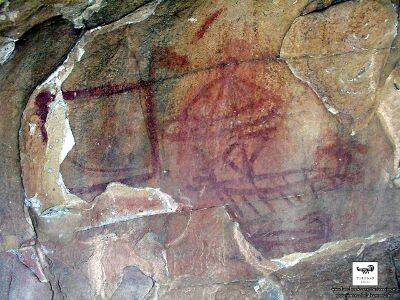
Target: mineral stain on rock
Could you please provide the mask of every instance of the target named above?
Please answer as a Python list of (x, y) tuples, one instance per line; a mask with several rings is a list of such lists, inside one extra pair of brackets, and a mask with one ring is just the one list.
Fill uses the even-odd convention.
[(196, 32), (195, 36), (192, 41), (194, 43), (201, 39), (206, 33), (210, 26), (214, 23), (224, 10), (224, 8), (220, 8), (214, 12), (206, 19), (202, 25)]
[(38, 94), (35, 99), (35, 104), (37, 107), (37, 116), (39, 116), (40, 120), (39, 124), (42, 136), (44, 143), (47, 143), (48, 139), (48, 136), (47, 131), (45, 125), (49, 111), (49, 104), (54, 101), (55, 97), (55, 96), (48, 91), (43, 91)]
[[(399, 165), (396, 113), (396, 71), (390, 72), (386, 59), (393, 67), (396, 29), (397, 5), (386, 1), (365, 0), (342, 3), (299, 1), (285, 3), (277, 1), (132, 1), (122, 4), (107, 0), (97, 1), (84, 9), (84, 15), (72, 14), (79, 24), (108, 20), (109, 24), (85, 31), (62, 65), (32, 94), (24, 113), (20, 135), (22, 173), (27, 199), (39, 199), (44, 211), (30, 210), (36, 237), (11, 253), (34, 253), (34, 261), (22, 260), (50, 283), (55, 297), (86, 299), (122, 299), (131, 297), (142, 299), (333, 299), (332, 286), (339, 282), (344, 286), (351, 285), (351, 262), (361, 260), (378, 261), (380, 285), (395, 287), (396, 281), (389, 271), (398, 258), (399, 202), (395, 167)], [(40, 135), (29, 132), (33, 123), (40, 128)], [(113, 6), (122, 8), (123, 12), (113, 12)], [(94, 19), (89, 15), (95, 7)]]

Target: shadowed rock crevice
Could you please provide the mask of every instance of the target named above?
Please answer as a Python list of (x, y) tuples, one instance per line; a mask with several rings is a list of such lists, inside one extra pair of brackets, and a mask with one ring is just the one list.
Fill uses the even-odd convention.
[(136, 10), (142, 6), (152, 2), (151, 0), (130, 0), (126, 1), (106, 0), (102, 0), (100, 6), (100, 8), (91, 15), (89, 19), (85, 21), (85, 28), (91, 29), (95, 27), (100, 26), (106, 25), (116, 21), (132, 13)]
[(313, 0), (315, 1), (310, 1), (310, 2), (304, 9), (301, 14), (302, 16), (313, 13), (321, 13), (330, 8), (341, 3), (351, 1), (349, 0)]

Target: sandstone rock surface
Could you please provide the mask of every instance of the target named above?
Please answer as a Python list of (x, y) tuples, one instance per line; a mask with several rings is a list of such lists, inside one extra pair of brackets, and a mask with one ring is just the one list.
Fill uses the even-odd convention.
[[(0, 112), (3, 155), (0, 217), (6, 221), (1, 224), (0, 261), (5, 284), (0, 287), (1, 298), (34, 299), (335, 299), (340, 288), (351, 286), (352, 261), (377, 261), (379, 265), (379, 286), (389, 288), (392, 299), (398, 296), (400, 208), (400, 142), (397, 21), (399, 4), (388, 1), (367, 0), (339, 2), (298, 0), (294, 1), (175, 1), (127, 1), (97, 0), (93, 1), (3, 2), (0, 30), (5, 38), (1, 54), (4, 111)], [(24, 280), (28, 283), (22, 290), (17, 289)]]

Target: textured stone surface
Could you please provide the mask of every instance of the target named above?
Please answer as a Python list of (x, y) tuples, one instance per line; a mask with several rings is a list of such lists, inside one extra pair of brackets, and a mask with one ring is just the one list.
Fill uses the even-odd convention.
[(349, 130), (357, 130), (368, 122), (376, 109), (378, 100), (375, 96), (380, 80), (381, 73), (395, 35), (397, 20), (392, 4), (373, 1), (349, 2), (339, 4), (322, 12), (299, 17), (294, 23), (286, 35), (282, 45), (281, 54), (287, 61), (297, 76), (310, 84), (328, 108), (337, 118)]
[[(399, 126), (397, 3), (371, 0), (338, 2), (326, 1), (122, 1), (95, 1), (4, 2), (0, 58), (5, 86), (11, 86), (2, 99), (12, 113), (2, 112), (2, 146), (7, 154), (2, 173), (16, 181), (3, 189), (0, 216), (10, 221), (1, 227), (4, 262), (0, 268), (9, 283), (10, 264), (17, 265), (15, 278), (30, 278), (26, 294), (33, 299), (330, 299), (338, 297), (336, 287), (351, 287), (351, 262), (356, 261), (377, 261), (379, 265), (379, 286), (398, 289), (400, 209)], [(6, 297), (18, 292), (12, 283), (1, 286), (0, 295)], [(6, 203), (11, 193), (13, 208)]]
[(86, 23), (89, 28), (99, 26), (97, 25), (110, 23), (119, 19), (125, 16), (134, 11), (141, 6), (152, 1), (147, 0), (127, 0), (123, 1), (113, 0), (102, 0), (98, 6), (98, 8), (94, 9)]
[(2, 155), (0, 169), (0, 217), (8, 222), (1, 222), (0, 229), (0, 248), (4, 250), (15, 247), (32, 235), (32, 231), (25, 219), (23, 209), (24, 192), (22, 185), (19, 152), (18, 134), (21, 123), (20, 119), (30, 94), (36, 86), (46, 78), (63, 59), (73, 45), (79, 33), (69, 22), (58, 18), (54, 18), (33, 28), (23, 35), (17, 43), (14, 53), (9, 61), (2, 65), (0, 73), (0, 83), (2, 87), (0, 94), (2, 105), (0, 124), (0, 136), (1, 140), (0, 147)]
[[(286, 295), (287, 299), (319, 299), (324, 298), (333, 299), (337, 296), (346, 292), (331, 289), (333, 288), (350, 287), (349, 283), (347, 279), (351, 277), (351, 262), (356, 261), (379, 261), (379, 273), (378, 275), (380, 286), (396, 290), (398, 287), (399, 255), (399, 243), (398, 238), (385, 240), (373, 245), (357, 244), (345, 250), (345, 252), (339, 256), (335, 255), (325, 256), (319, 260), (302, 262), (290, 269), (286, 270), (281, 270), (275, 273), (276, 279), (281, 283), (283, 288), (287, 293)], [(381, 298), (397, 299), (399, 295), (398, 291), (385, 293), (384, 291), (377, 292)], [(355, 294), (363, 296), (362, 299), (368, 298), (362, 291)]]
[(1, 273), (0, 277), (1, 281), (0, 290), (0, 294), (3, 299), (51, 299), (52, 293), (49, 283), (41, 283), (31, 270), (21, 263), (15, 255), (10, 253), (2, 253), (0, 260)]

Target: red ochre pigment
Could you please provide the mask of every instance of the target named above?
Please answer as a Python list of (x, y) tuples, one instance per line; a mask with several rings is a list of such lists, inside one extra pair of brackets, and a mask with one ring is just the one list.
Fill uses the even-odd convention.
[(49, 109), (48, 105), (53, 101), (54, 101), (55, 96), (53, 95), (48, 91), (43, 91), (38, 94), (35, 99), (35, 105), (37, 106), (37, 110), (36, 114), (39, 116), (40, 120), (40, 128), (43, 140), (46, 144), (48, 140), (48, 135), (46, 130), (45, 125), (49, 111)]

